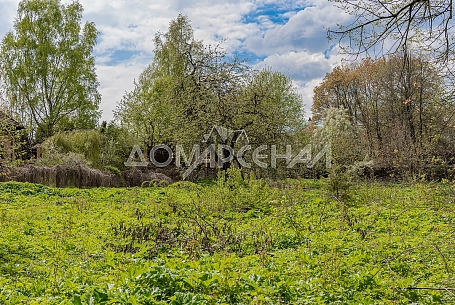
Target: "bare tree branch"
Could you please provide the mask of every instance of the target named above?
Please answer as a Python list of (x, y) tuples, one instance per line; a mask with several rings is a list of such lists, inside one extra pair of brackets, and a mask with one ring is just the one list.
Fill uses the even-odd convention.
[(354, 16), (354, 21), (346, 26), (340, 24), (338, 29), (328, 29), (328, 35), (331, 40), (337, 40), (345, 53), (350, 55), (357, 56), (363, 54), (367, 54), (372, 50), (376, 51), (379, 46), (379, 55), (390, 54), (403, 51), (409, 51), (411, 47), (431, 54), (442, 63), (447, 63), (451, 58), (454, 46), (452, 29), (454, 25), (452, 19), (453, 9), (452, 0), (407, 0), (403, 1), (393, 0), (369, 0), (365, 1), (345, 0), (332, 0), (343, 10)]

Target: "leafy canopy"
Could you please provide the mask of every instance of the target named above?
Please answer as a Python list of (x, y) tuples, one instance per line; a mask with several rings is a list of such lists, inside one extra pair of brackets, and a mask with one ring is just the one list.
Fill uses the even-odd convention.
[[(303, 111), (300, 97), (292, 83), (290, 78), (281, 73), (266, 69), (261, 71), (253, 70), (236, 58), (229, 58), (220, 45), (207, 46), (194, 38), (194, 32), (187, 17), (180, 14), (170, 25), (167, 33), (157, 33), (155, 37), (155, 56), (153, 62), (140, 76), (133, 91), (125, 94), (116, 111), (116, 118), (147, 147), (161, 143), (186, 145), (189, 147), (200, 142), (204, 135), (215, 125), (235, 130), (244, 129), (252, 141), (260, 142), (266, 144), (301, 130), (303, 123)], [(237, 140), (232, 137), (231, 142)]]
[(57, 131), (78, 128), (93, 128), (97, 123), (100, 113), (98, 109), (100, 98), (94, 60), (92, 53), (96, 41), (97, 33), (94, 23), (88, 22), (81, 26), (83, 7), (77, 0), (67, 5), (61, 4), (59, 0), (22, 0), (19, 5), (13, 29), (5, 35), (2, 41), (0, 55), (0, 62), (3, 72), (2, 85), (5, 91), (6, 103), (8, 107), (34, 135), (36, 140), (40, 141), (52, 135)]

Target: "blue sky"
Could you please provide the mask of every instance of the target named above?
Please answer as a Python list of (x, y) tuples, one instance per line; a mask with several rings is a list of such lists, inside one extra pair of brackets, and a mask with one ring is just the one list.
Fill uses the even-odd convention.
[[(94, 21), (100, 33), (95, 51), (97, 73), (100, 84), (99, 90), (102, 95), (101, 109), (103, 110), (102, 120), (109, 120), (113, 118), (112, 112), (126, 91), (133, 90), (134, 80), (153, 59), (153, 37), (157, 31), (166, 31), (170, 21), (180, 13), (188, 16), (195, 31), (196, 38), (203, 40), (205, 44), (215, 44), (224, 39), (223, 46), (229, 54), (246, 58), (252, 67), (259, 69), (265, 66), (284, 73), (291, 77), (302, 96), (307, 116), (311, 116), (310, 110), (313, 89), (332, 68), (341, 62), (342, 56), (338, 54), (338, 48), (326, 40), (326, 27), (335, 27), (337, 23), (346, 23), (349, 17), (326, 0), (269, 1), (265, 0), (227, 0), (222, 2), (217, 0), (192, 1), (180, 0), (157, 0), (153, 1), (131, 0), (79, 0), (84, 8), (84, 21)], [(19, 0), (0, 0), (0, 37), (11, 29)], [(66, 4), (72, 1), (61, 1)]]

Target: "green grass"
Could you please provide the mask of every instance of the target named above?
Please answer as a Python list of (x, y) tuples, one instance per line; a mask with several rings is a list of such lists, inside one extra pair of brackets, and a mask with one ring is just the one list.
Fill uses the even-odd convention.
[(421, 183), (411, 185), (368, 183), (357, 185), (345, 203), (328, 196), (324, 181), (292, 180), (269, 184), (261, 180), (250, 179), (244, 182), (235, 174), (229, 178), (198, 183), (180, 182), (164, 188), (92, 189), (56, 189), (25, 183), (0, 183), (0, 304), (411, 304), (455, 304), (455, 291), (438, 288), (455, 288), (455, 248), (454, 243), (455, 191), (450, 184)]

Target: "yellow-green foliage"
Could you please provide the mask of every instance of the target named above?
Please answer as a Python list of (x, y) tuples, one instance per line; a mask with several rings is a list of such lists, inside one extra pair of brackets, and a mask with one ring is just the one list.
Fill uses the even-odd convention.
[(217, 180), (206, 180), (202, 183), (178, 182), (165, 187), (76, 189), (57, 189), (26, 183), (0, 183), (0, 304), (312, 304), (455, 304), (455, 297), (451, 290), (455, 287), (454, 208), (455, 188), (448, 183), (403, 185), (358, 184), (348, 206), (329, 198), (324, 190), (326, 181), (302, 180), (280, 181), (280, 189), (252, 177), (242, 181), (235, 170)]
[[(82, 156), (85, 161), (94, 167), (98, 167), (99, 165), (101, 141), (101, 137), (99, 131), (95, 130), (87, 130), (85, 131), (80, 131), (60, 132), (49, 138), (42, 144), (42, 153), (43, 159), (64, 159), (64, 155), (75, 154)], [(54, 157), (59, 154), (63, 155), (62, 158), (56, 158)], [(53, 163), (48, 165), (54, 165)]]

